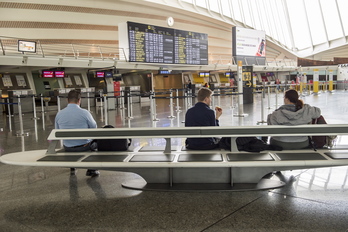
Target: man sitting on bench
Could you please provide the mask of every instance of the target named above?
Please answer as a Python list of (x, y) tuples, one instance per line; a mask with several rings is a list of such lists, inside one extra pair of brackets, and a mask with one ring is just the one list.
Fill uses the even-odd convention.
[[(192, 127), (199, 126), (197, 127), (206, 126), (219, 126), (219, 118), (222, 114), (222, 109), (219, 107), (215, 107), (215, 112), (209, 107), (211, 103), (211, 99), (213, 92), (208, 88), (203, 87), (198, 91), (197, 98), (198, 102), (186, 112), (185, 121), (185, 127)], [(213, 149), (219, 147), (219, 138), (186, 138), (186, 148), (196, 150), (208, 150)]]
[[(81, 98), (81, 93), (76, 90), (71, 90), (68, 94), (68, 103), (67, 107), (57, 113), (55, 120), (55, 129), (77, 129), (92, 128), (96, 128), (97, 126), (96, 122), (90, 112), (84, 109), (80, 108)], [(87, 139), (81, 139), (77, 140), (63, 140), (64, 150), (67, 152), (81, 152), (95, 150), (97, 146), (96, 147), (96, 143), (92, 143), (92, 141)], [(86, 173), (87, 176), (97, 176), (100, 174), (98, 170), (94, 170), (88, 169)], [(71, 168), (70, 174), (75, 176), (76, 170), (75, 168)]]

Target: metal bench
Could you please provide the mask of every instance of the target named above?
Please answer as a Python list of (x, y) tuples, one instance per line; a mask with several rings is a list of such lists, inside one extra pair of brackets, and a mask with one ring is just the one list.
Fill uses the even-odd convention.
[[(64, 130), (66, 129), (52, 130), (48, 138), (50, 144), (47, 150), (28, 151), (9, 154), (0, 157), (1, 162), (13, 165), (64, 167), (86, 168), (104, 170), (131, 172), (139, 175), (145, 180), (137, 179), (121, 184), (125, 187), (146, 190), (175, 190), (179, 191), (196, 190), (247, 190), (266, 189), (282, 187), (285, 183), (276, 179), (262, 178), (268, 174), (277, 171), (324, 167), (343, 166), (348, 165), (348, 148), (338, 150), (330, 149), (320, 149), (316, 151), (308, 149), (302, 150), (266, 151), (259, 153), (241, 152), (237, 150), (235, 141), (236, 137), (268, 136), (348, 135), (348, 125), (302, 125), (300, 126), (258, 126), (236, 127), (214, 127), (136, 128), (80, 129)], [(57, 152), (57, 144), (63, 139), (92, 139), (143, 138), (162, 138), (166, 140), (166, 145), (161, 147), (150, 147), (120, 152)], [(171, 138), (186, 138), (189, 137), (195, 138), (202, 137), (231, 137), (232, 151), (220, 149), (205, 151), (180, 149), (182, 148), (171, 146)]]

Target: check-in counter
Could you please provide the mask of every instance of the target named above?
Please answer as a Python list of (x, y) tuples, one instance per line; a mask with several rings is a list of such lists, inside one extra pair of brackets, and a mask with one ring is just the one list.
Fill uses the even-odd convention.
[(132, 97), (132, 103), (139, 103), (141, 101), (140, 92), (140, 86), (126, 86), (125, 89), (125, 103), (128, 103), (128, 93), (130, 93)]
[(90, 87), (88, 88), (83, 88), (79, 89), (81, 90), (81, 107), (87, 109), (89, 103), (90, 107), (94, 107), (95, 105), (95, 87)]
[[(55, 96), (57, 96), (57, 102), (59, 101), (60, 106), (60, 110), (61, 109), (65, 108), (68, 104), (67, 97), (69, 92), (75, 88), (63, 88), (61, 89), (57, 89), (53, 90), (55, 91)], [(59, 100), (58, 99), (59, 97)]]
[[(25, 89), (27, 90), (8, 90), (8, 94), (9, 102), (12, 103), (18, 103), (20, 100), (22, 113), (24, 113), (33, 112), (34, 108), (33, 103), (33, 98), (32, 100), (33, 94), (33, 90), (29, 89)], [(13, 105), (11, 104), (10, 106), (11, 114), (18, 114), (18, 105)], [(8, 105), (5, 109), (6, 114), (10, 114), (8, 112)]]

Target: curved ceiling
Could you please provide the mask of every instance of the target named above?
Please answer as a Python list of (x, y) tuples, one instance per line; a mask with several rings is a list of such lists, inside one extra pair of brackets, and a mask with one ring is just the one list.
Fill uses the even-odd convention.
[[(32, 39), (53, 43), (72, 44), (86, 44), (98, 46), (107, 46), (114, 49), (118, 49), (118, 23), (130, 21), (167, 27), (166, 18), (171, 15), (175, 21), (174, 28), (205, 33), (209, 34), (209, 58), (211, 62), (231, 63), (232, 51), (232, 26), (239, 26), (258, 29), (267, 29), (265, 22), (271, 28), (271, 18), (266, 18), (272, 16), (274, 21), (281, 21), (276, 19), (286, 11), (274, 13), (273, 8), (267, 8), (274, 2), (281, 2), (283, 8), (292, 1), (261, 0), (256, 1), (246, 0), (193, 0), (189, 1), (179, 0), (69, 0), (54, 1), (41, 0), (21, 1), (0, 1), (0, 37), (6, 37)], [(265, 30), (267, 35), (267, 50), (266, 57), (269, 62), (286, 59), (295, 60), (301, 53), (305, 53), (309, 49), (313, 50), (310, 55), (300, 57), (317, 58), (324, 60), (330, 60), (338, 56), (347, 56), (346, 37), (327, 41), (323, 44), (315, 45), (301, 49), (293, 43), (291, 46), (275, 36), (275, 30), (270, 31)], [(269, 15), (261, 20), (253, 14), (253, 2)], [(343, 0), (324, 0), (333, 1), (342, 4)], [(249, 20), (254, 23), (254, 27), (247, 24)], [(294, 0), (299, 1), (307, 2), (307, 0)], [(227, 2), (229, 8), (224, 7)], [(228, 11), (234, 14), (229, 16)], [(312, 0), (318, 2), (322, 1)]]

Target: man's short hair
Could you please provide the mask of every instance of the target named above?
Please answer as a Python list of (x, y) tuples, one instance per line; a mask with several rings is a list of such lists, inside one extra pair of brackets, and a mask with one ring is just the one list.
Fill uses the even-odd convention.
[(212, 95), (213, 91), (208, 88), (204, 87), (200, 88), (197, 94), (197, 100), (201, 102), (202, 100), (203, 102), (206, 97), (210, 97)]
[(76, 90), (71, 90), (68, 94), (68, 103), (73, 103), (77, 104), (80, 99), (81, 99), (81, 95), (80, 91)]

